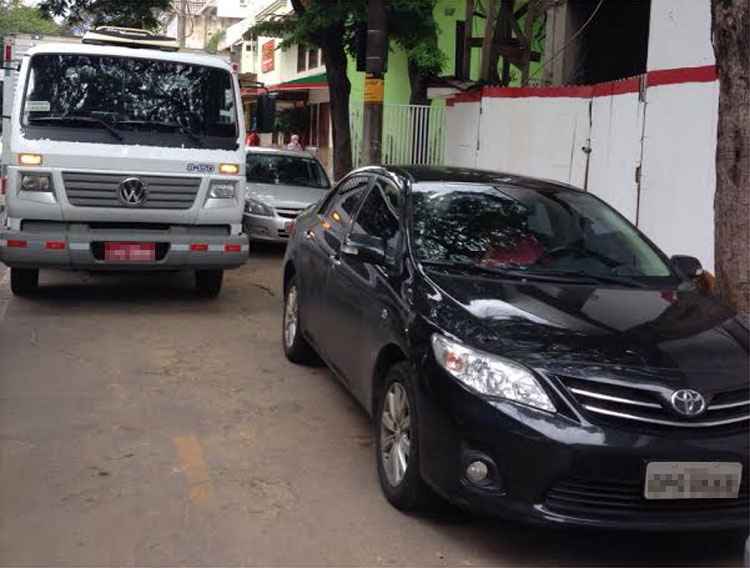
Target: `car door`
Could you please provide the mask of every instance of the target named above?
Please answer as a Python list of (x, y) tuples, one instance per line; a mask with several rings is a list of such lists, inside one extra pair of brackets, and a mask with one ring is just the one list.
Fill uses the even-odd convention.
[(362, 175), (355, 175), (343, 180), (334, 190), (334, 194), (322, 204), (314, 221), (303, 229), (304, 233), (300, 235), (301, 251), (298, 272), (301, 283), (300, 318), (308, 337), (324, 358), (328, 359), (324, 337), (326, 329), (323, 293), (330, 264), (337, 255), (353, 217), (364, 199), (370, 180), (370, 176)]
[[(390, 269), (363, 262), (354, 256), (338, 255), (331, 264), (323, 293), (326, 322), (326, 341), (329, 346), (331, 363), (347, 382), (357, 398), (367, 405), (366, 394), (369, 390), (369, 374), (367, 362), (378, 348), (373, 342), (381, 335), (379, 329), (388, 323), (395, 299), (395, 293), (390, 283), (392, 276)], [(382, 178), (376, 177), (354, 221), (348, 234), (360, 234), (384, 239), (387, 256), (395, 262), (401, 248), (400, 205), (399, 191), (394, 185)]]

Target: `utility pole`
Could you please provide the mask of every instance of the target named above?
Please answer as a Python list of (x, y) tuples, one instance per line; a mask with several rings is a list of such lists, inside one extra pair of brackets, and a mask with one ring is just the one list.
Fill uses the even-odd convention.
[(180, 47), (185, 47), (186, 23), (186, 18), (187, 14), (186, 5), (187, 0), (175, 0), (175, 5), (177, 12), (177, 30), (178, 40)]
[(366, 55), (366, 71), (364, 95), (363, 138), (361, 161), (363, 165), (381, 164), (381, 154), (383, 115), (384, 79), (387, 44), (386, 16), (384, 0), (368, 0), (368, 13)]

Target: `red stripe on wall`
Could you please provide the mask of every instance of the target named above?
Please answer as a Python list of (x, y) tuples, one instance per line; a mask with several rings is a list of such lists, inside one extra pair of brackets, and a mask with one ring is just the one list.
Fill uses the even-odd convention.
[(715, 65), (694, 67), (648, 71), (648, 86), (654, 86), (676, 84), (699, 82), (712, 82), (718, 79), (718, 73)]
[[(485, 87), (479, 90), (458, 94), (447, 101), (448, 106), (462, 102), (477, 102), (484, 98), (529, 98), (533, 97), (544, 98), (589, 98), (601, 96), (609, 96), (639, 92), (642, 75), (621, 80), (590, 85), (541, 87)], [(707, 66), (649, 71), (646, 75), (648, 87), (664, 85), (700, 82), (711, 82), (717, 80), (717, 70), (715, 66)]]

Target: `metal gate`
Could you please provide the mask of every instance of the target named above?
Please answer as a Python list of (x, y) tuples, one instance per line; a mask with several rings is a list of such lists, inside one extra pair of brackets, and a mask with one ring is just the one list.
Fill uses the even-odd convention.
[[(383, 104), (382, 164), (415, 165), (443, 165), (445, 156), (445, 112), (443, 106)], [(354, 100), (350, 106), (350, 115), (352, 138), (353, 164), (357, 168), (361, 162), (363, 111), (363, 102)]]

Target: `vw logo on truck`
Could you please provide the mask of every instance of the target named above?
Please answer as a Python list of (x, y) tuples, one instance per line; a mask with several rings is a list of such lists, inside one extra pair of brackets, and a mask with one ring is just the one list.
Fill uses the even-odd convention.
[(147, 187), (140, 179), (133, 177), (123, 180), (119, 185), (119, 190), (118, 194), (120, 199), (125, 205), (133, 207), (142, 205), (146, 201), (148, 193)]

